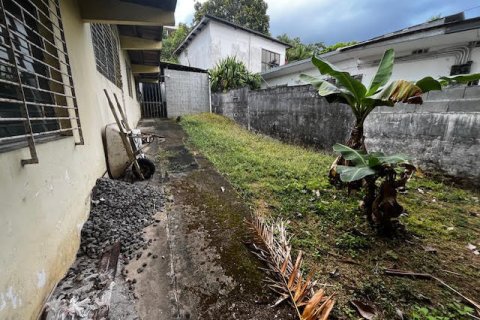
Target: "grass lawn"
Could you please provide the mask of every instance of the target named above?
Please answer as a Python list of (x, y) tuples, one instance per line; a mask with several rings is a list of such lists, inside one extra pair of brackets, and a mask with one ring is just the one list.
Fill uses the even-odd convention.
[(412, 319), (473, 319), (463, 313), (474, 312), (449, 291), (432, 281), (388, 276), (384, 274), (385, 267), (433, 274), (472, 299), (480, 301), (480, 258), (467, 248), (468, 243), (480, 247), (480, 193), (465, 190), (433, 181), (418, 175), (407, 184), (407, 193), (399, 195), (399, 202), (406, 208), (407, 214), (400, 219), (406, 228), (404, 235), (391, 239), (379, 237), (372, 230), (358, 207), (362, 194), (348, 196), (346, 191), (333, 188), (327, 180), (328, 169), (334, 158), (332, 155), (286, 144), (265, 136), (249, 132), (224, 117), (210, 114), (183, 117), (181, 124), (188, 134), (190, 146), (206, 156), (233, 185), (256, 212), (274, 218), (282, 218), (290, 221), (289, 230), (295, 251), (301, 250), (305, 251), (305, 268), (314, 271), (319, 282), (331, 285), (327, 291), (336, 291), (338, 303), (335, 308), (334, 317), (341, 319), (356, 319), (360, 317), (349, 302), (355, 298), (373, 305), (377, 311), (377, 319), (400, 319), (395, 315), (400, 312)]

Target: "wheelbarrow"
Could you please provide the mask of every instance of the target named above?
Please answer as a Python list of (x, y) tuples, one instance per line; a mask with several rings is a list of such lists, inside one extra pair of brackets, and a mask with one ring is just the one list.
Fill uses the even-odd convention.
[[(124, 175), (124, 172), (132, 165), (132, 171), (136, 178), (142, 180), (151, 178), (155, 171), (155, 164), (145, 156), (142, 146), (142, 141), (152, 142), (154, 138), (159, 137), (151, 134), (147, 135), (143, 135), (139, 129), (131, 129), (127, 121), (116, 94), (114, 94), (117, 107), (116, 109), (106, 89), (104, 91), (116, 123), (106, 126), (105, 135), (107, 147), (107, 159), (110, 176), (113, 178), (118, 178)], [(117, 112), (117, 108), (120, 114), (120, 118)]]

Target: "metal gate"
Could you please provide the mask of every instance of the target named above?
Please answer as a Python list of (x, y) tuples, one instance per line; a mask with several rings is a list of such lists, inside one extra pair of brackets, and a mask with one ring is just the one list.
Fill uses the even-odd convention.
[(142, 108), (142, 118), (167, 118), (166, 102), (162, 93), (162, 83), (142, 83), (142, 100), (141, 104)]

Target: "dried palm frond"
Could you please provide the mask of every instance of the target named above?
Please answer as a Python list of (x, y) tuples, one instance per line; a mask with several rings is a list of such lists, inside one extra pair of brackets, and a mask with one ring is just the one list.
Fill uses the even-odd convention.
[(258, 235), (260, 241), (260, 245), (253, 244), (254, 249), (254, 254), (266, 263), (268, 267), (267, 271), (269, 275), (267, 281), (271, 289), (281, 296), (274, 305), (275, 306), (287, 300), (292, 304), (297, 313), (299, 320), (327, 320), (332, 309), (335, 303), (333, 299), (333, 295), (327, 296), (323, 289), (315, 290), (317, 286), (317, 282), (313, 280), (311, 274), (304, 280), (301, 270), (303, 259), (300, 251), (294, 264), (292, 259), (290, 240), (287, 235), (286, 224), (284, 221), (279, 221), (270, 225), (261, 217), (256, 216), (251, 220), (251, 225)]

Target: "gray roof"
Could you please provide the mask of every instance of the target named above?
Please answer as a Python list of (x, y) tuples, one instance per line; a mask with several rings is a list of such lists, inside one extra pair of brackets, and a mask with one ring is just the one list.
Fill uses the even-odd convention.
[(351, 46), (341, 48), (337, 51), (346, 51), (367, 46), (371, 44), (378, 43), (412, 34), (424, 32), (437, 29), (446, 28), (445, 33), (446, 34), (464, 31), (472, 29), (476, 29), (480, 28), (480, 17), (469, 19), (465, 19), (465, 14), (463, 12), (444, 17), (433, 21), (427, 22), (409, 27), (393, 32), (378, 36)]
[(218, 17), (212, 15), (206, 14), (201, 20), (193, 29), (182, 43), (178, 47), (173, 53), (177, 55), (181, 53), (193, 40), (203, 29), (210, 21), (215, 21), (232, 27), (236, 29), (239, 29), (269, 40), (283, 45), (290, 49), (291, 45), (257, 31), (247, 28)]

